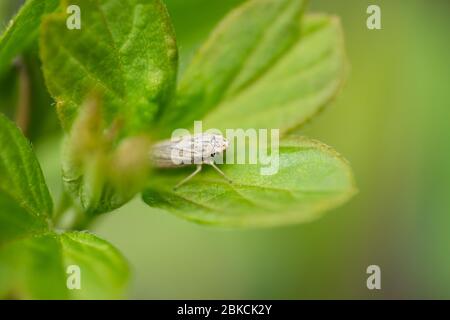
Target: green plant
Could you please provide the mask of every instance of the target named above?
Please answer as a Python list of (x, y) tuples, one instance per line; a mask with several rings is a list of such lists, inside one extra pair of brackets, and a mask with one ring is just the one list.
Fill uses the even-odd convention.
[[(195, 222), (230, 227), (263, 227), (305, 222), (315, 219), (323, 212), (347, 201), (356, 192), (349, 164), (328, 146), (292, 133), (315, 115), (338, 93), (346, 74), (346, 61), (340, 24), (337, 18), (324, 15), (304, 15), (305, 0), (250, 0), (230, 13), (213, 32), (177, 82), (178, 55), (175, 34), (167, 11), (161, 0), (79, 0), (69, 1), (82, 9), (82, 30), (69, 30), (66, 26), (68, 1), (28, 0), (0, 39), (0, 74), (7, 74), (12, 59), (38, 43), (43, 73), (48, 91), (55, 101), (59, 118), (64, 130), (63, 177), (66, 192), (55, 210), (39, 165), (30, 145), (19, 129), (6, 117), (0, 116), (0, 296), (36, 298), (116, 298), (122, 296), (129, 274), (125, 260), (110, 244), (85, 231), (96, 217), (122, 206), (140, 192), (148, 206), (163, 208)], [(281, 133), (279, 173), (273, 176), (259, 176), (260, 165), (223, 165), (223, 171), (236, 182), (228, 185), (208, 170), (175, 192), (172, 187), (186, 175), (187, 170), (158, 171), (151, 167), (148, 153), (153, 142), (167, 138), (175, 128), (189, 128), (200, 118), (208, 128), (279, 129)], [(77, 264), (83, 271), (83, 289), (69, 291), (66, 286), (66, 267)], [(73, 215), (72, 222), (65, 226), (61, 221), (69, 214)]]

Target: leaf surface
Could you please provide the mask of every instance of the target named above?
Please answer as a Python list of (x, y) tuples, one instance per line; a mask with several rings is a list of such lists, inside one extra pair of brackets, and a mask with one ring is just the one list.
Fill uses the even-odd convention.
[[(119, 252), (107, 242), (91, 234), (84, 232), (69, 232), (61, 234), (48, 233), (17, 241), (0, 248), (0, 295), (9, 295), (16, 298), (33, 299), (115, 299), (122, 298), (129, 278), (129, 269), (127, 263)], [(74, 283), (70, 277), (75, 274), (68, 266), (77, 266), (80, 271), (80, 289), (69, 289), (66, 282)]]
[(285, 133), (309, 120), (336, 95), (345, 78), (347, 65), (340, 22), (336, 17), (321, 15), (309, 15), (302, 19), (306, 1), (297, 0), (291, 1), (253, 0), (245, 3), (230, 13), (216, 28), (205, 43), (198, 51), (182, 76), (178, 87), (176, 103), (166, 110), (161, 126), (167, 137), (174, 128), (191, 128), (194, 120), (203, 120), (205, 128), (216, 128), (222, 130), (229, 128), (277, 128)]
[(52, 213), (52, 201), (39, 164), (29, 142), (23, 136), (20, 130), (9, 120), (4, 116), (0, 114), (0, 243), (29, 233), (40, 232), (48, 228), (48, 221)]
[(28, 0), (22, 7), (16, 16), (10, 22), (9, 26), (0, 37), (0, 75), (4, 73), (15, 57), (22, 52), (35, 41), (36, 42), (39, 31), (41, 20), (44, 14), (54, 11), (58, 6), (60, 0)]
[(81, 29), (70, 30), (65, 26), (68, 15), (64, 12), (55, 13), (46, 17), (43, 22), (40, 44), (44, 73), (49, 91), (57, 102), (58, 112), (64, 128), (69, 129), (77, 114), (79, 108), (89, 95), (100, 92), (103, 96), (105, 123), (110, 124), (117, 118), (124, 122), (123, 135), (127, 135), (148, 130), (161, 107), (168, 103), (174, 89), (177, 69), (177, 50), (174, 32), (166, 8), (160, 0), (73, 0), (69, 4), (79, 6), (81, 13)]
[(282, 140), (279, 150), (279, 171), (273, 175), (261, 175), (261, 164), (228, 164), (220, 167), (228, 177), (234, 181), (231, 185), (213, 170), (207, 169), (175, 192), (172, 188), (191, 172), (187, 170), (162, 171), (150, 179), (148, 187), (143, 194), (143, 199), (149, 206), (165, 209), (194, 222), (230, 227), (264, 227), (305, 222), (316, 219), (324, 212), (343, 203), (353, 196), (356, 190), (352, 173), (348, 163), (329, 147), (318, 142), (298, 137), (289, 137)]

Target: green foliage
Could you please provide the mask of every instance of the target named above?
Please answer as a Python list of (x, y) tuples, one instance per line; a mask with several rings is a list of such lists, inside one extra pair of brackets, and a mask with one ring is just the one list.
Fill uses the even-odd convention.
[[(9, 294), (13, 298), (18, 297), (28, 299), (112, 299), (123, 298), (129, 276), (129, 269), (122, 255), (107, 242), (91, 234), (83, 232), (68, 232), (63, 234), (47, 233), (17, 241), (7, 246), (0, 251), (0, 294)], [(81, 289), (69, 290), (66, 284), (69, 274), (67, 274), (68, 267), (76, 265), (80, 268)]]
[[(160, 0), (77, 0), (70, 1), (70, 5), (78, 5), (82, 13), (82, 23), (81, 30), (69, 30), (66, 26), (67, 15), (65, 10), (46, 16), (43, 23), (40, 44), (44, 73), (49, 91), (57, 102), (58, 113), (64, 128), (70, 128), (82, 103), (92, 92), (99, 92), (103, 95), (104, 105), (104, 117), (106, 124), (110, 124), (117, 118), (124, 122), (123, 135), (148, 131), (161, 106), (165, 105), (171, 97), (175, 84), (177, 65), (177, 48), (173, 29), (166, 8)], [(68, 4), (61, 6), (65, 9)]]
[[(200, 48), (177, 84), (178, 50), (171, 21), (162, 0), (51, 0), (47, 1), (29, 0), (0, 39), (0, 80), (9, 83), (10, 92), (0, 94), (3, 99), (1, 110), (13, 115), (15, 106), (3, 106), (16, 103), (21, 84), (16, 74), (8, 67), (14, 57), (24, 52), (29, 70), (31, 94), (36, 105), (31, 113), (34, 137), (37, 110), (48, 104), (48, 92), (38, 85), (42, 81), (31, 48), (36, 48), (39, 33), (39, 53), (47, 89), (56, 103), (58, 115), (65, 133), (62, 168), (65, 187), (72, 197), (67, 203), (77, 215), (67, 231), (55, 232), (63, 212), (54, 212), (51, 198), (38, 163), (30, 145), (16, 126), (4, 116), (0, 116), (0, 296), (27, 298), (63, 299), (118, 298), (124, 293), (129, 271), (123, 257), (108, 243), (90, 234), (72, 230), (85, 229), (98, 214), (109, 212), (125, 204), (137, 193), (142, 192), (144, 201), (150, 206), (161, 208), (198, 223), (230, 227), (269, 227), (310, 221), (351, 198), (356, 189), (351, 169), (347, 162), (329, 147), (316, 141), (285, 134), (310, 119), (336, 95), (345, 78), (347, 66), (341, 28), (338, 18), (322, 15), (303, 16), (307, 2), (302, 0), (249, 0), (234, 10), (224, 19)], [(261, 175), (262, 164), (225, 165), (221, 168), (234, 182), (230, 185), (208, 169), (175, 192), (172, 187), (188, 174), (190, 169), (150, 170), (150, 141), (169, 136), (173, 129), (192, 126), (193, 120), (204, 120), (206, 127), (224, 130), (234, 128), (279, 129), (282, 135), (279, 152), (279, 172), (270, 176)], [(68, 290), (66, 269), (69, 265), (78, 265), (82, 272), (82, 290)], [(69, 4), (81, 7), (81, 30), (70, 30), (65, 26), (68, 16), (66, 9)]]
[(217, 106), (221, 100), (234, 96), (257, 79), (288, 50), (298, 39), (300, 32), (300, 17), (304, 7), (304, 1), (290, 1), (252, 0), (237, 8), (223, 20), (200, 49), (188, 67), (180, 81), (177, 94), (177, 103), (166, 114), (167, 120), (162, 123), (172, 128), (176, 126), (184, 127), (191, 126), (193, 121), (200, 119), (209, 111)]
[(285, 133), (303, 124), (315, 115), (334, 98), (342, 85), (346, 75), (347, 63), (344, 51), (341, 26), (338, 19), (332, 16), (318, 15), (304, 17), (302, 25), (302, 31), (295, 44), (280, 57), (278, 61), (269, 67), (243, 90), (229, 95), (221, 100), (214, 110), (208, 113), (204, 119), (205, 127), (224, 129), (229, 128), (279, 128), (281, 133)]
[[(0, 36), (0, 86), (2, 90), (0, 94), (0, 111), (11, 118), (15, 118), (18, 114), (17, 109), (21, 95), (20, 89), (24, 87), (20, 82), (27, 81), (29, 86), (24, 90), (28, 92), (25, 98), (29, 103), (25, 116), (29, 130), (23, 133), (33, 141), (47, 132), (54, 132), (56, 127), (55, 116), (49, 115), (49, 109), (54, 113), (49, 95), (41, 78), (42, 77), (36, 53), (37, 42), (42, 16), (57, 9), (60, 0), (28, 0), (21, 8), (14, 19), (10, 20), (8, 27)], [(9, 12), (20, 5), (20, 1), (13, 3), (4, 0), (0, 11)], [(21, 58), (14, 63), (15, 58)], [(24, 79), (23, 71), (26, 75), (26, 79)]]
[(224, 19), (197, 53), (181, 78), (177, 94), (177, 101), (166, 113), (161, 125), (162, 129), (191, 126), (194, 120), (203, 119), (205, 127), (223, 130), (227, 128), (277, 128), (284, 132), (294, 128), (309, 119), (334, 97), (344, 80), (346, 71), (346, 61), (340, 24), (337, 18), (323, 15), (308, 16), (301, 20), (304, 7), (304, 1), (264, 1), (250, 1), (235, 10)]
[[(95, 0), (77, 0), (69, 3), (79, 6), (82, 13), (82, 23), (81, 30), (70, 30), (66, 27), (67, 13), (63, 10), (47, 16), (43, 23), (40, 44), (44, 74), (49, 91), (57, 102), (58, 113), (62, 124), (70, 136), (67, 143), (63, 166), (65, 178), (69, 183), (69, 190), (86, 213), (95, 214), (111, 211), (129, 201), (139, 191), (145, 171), (137, 174), (137, 181), (126, 181), (126, 187), (122, 178), (116, 183), (107, 177), (115, 172), (113, 160), (115, 150), (108, 150), (94, 157), (88, 151), (72, 146), (83, 139), (84, 127), (71, 128), (77, 116), (81, 114), (80, 109), (84, 102), (93, 94), (101, 96), (101, 119), (93, 120), (98, 122), (99, 129), (114, 131), (113, 141), (101, 144), (101, 150), (122, 142), (126, 145), (133, 144), (134, 140), (120, 141), (149, 131), (153, 126), (153, 121), (162, 107), (168, 103), (174, 89), (177, 69), (177, 48), (173, 28), (164, 4), (159, 0), (108, 0), (99, 2)], [(84, 155), (90, 158), (83, 161), (73, 159)], [(101, 140), (102, 131), (98, 131), (97, 137)], [(138, 163), (137, 168), (144, 167)], [(143, 146), (139, 142), (137, 147)]]
[(232, 185), (225, 181), (212, 170), (197, 177), (188, 184), (174, 192), (172, 187), (187, 175), (186, 171), (170, 174), (163, 172), (153, 177), (148, 188), (143, 195), (144, 201), (151, 206), (166, 209), (182, 217), (196, 222), (231, 227), (263, 227), (305, 222), (313, 220), (326, 210), (346, 202), (356, 191), (350, 167), (344, 159), (328, 147), (318, 142), (298, 137), (289, 137), (281, 141), (279, 172), (272, 176), (264, 176), (260, 174), (261, 165), (242, 164), (226, 165), (222, 167), (226, 175), (233, 180)]
[[(231, 128), (277, 128), (283, 134), (309, 120), (337, 94), (345, 78), (347, 66), (340, 23), (337, 18), (324, 15), (313, 15), (302, 18), (304, 1), (288, 1), (254, 0), (247, 2), (233, 11), (219, 24), (194, 57), (181, 79), (178, 88), (176, 102), (167, 109), (160, 124), (162, 132), (167, 136), (175, 127), (191, 127), (194, 120), (204, 119), (204, 127), (225, 130)], [(216, 173), (204, 174), (175, 192), (170, 188), (188, 174), (186, 170), (172, 174), (162, 171), (152, 177), (142, 198), (151, 206), (166, 209), (190, 220), (213, 225), (249, 227), (256, 226), (270, 226), (303, 222), (317, 218), (321, 213), (346, 201), (356, 192), (350, 167), (344, 160), (328, 147), (322, 144), (295, 137), (287, 137), (280, 144), (280, 170), (275, 176), (260, 176), (259, 165), (223, 165), (224, 173), (235, 182), (231, 185), (219, 178)]]
[[(27, 81), (29, 86), (26, 99), (29, 101), (25, 115), (27, 122), (27, 130), (23, 133), (33, 141), (47, 134), (57, 131), (59, 125), (52, 106), (52, 102), (44, 83), (37, 53), (37, 42), (41, 21), (43, 16), (56, 10), (59, 4), (59, 0), (28, 0), (21, 8), (15, 18), (11, 20), (6, 30), (0, 36), (0, 85), (2, 89), (0, 93), (0, 111), (14, 119), (17, 115), (17, 105), (22, 94), (20, 81)], [(20, 1), (15, 2), (4, 1), (0, 8), (0, 18), (5, 18), (1, 14), (6, 12), (8, 13), (20, 5)], [(14, 58), (19, 58), (14, 64)]]
[(38, 35), (42, 16), (55, 10), (59, 4), (59, 0), (28, 0), (23, 6), (15, 18), (10, 23), (7, 29), (0, 37), (0, 75), (4, 73), (15, 57), (22, 52), (35, 41)]
[[(84, 233), (70, 233), (56, 234), (50, 231), (52, 212), (52, 201), (41, 170), (29, 143), (23, 136), (18, 128), (1, 114), (0, 117), (0, 284), (0, 296), (9, 296), (13, 298), (61, 299), (68, 298), (117, 298), (122, 295), (128, 278), (128, 267), (121, 255), (108, 243), (92, 235)], [(66, 285), (66, 268), (70, 265), (78, 265), (83, 273), (82, 290), (69, 291)]]
[(22, 236), (29, 233), (46, 230), (49, 219), (52, 213), (52, 202), (38, 162), (34, 155), (30, 145), (23, 136), (18, 128), (1, 114), (0, 115), (0, 220), (0, 244), (9, 239)]

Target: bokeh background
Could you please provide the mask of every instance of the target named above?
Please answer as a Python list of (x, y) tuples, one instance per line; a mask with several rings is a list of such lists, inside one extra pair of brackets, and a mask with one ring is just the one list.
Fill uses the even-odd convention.
[[(366, 0), (311, 0), (309, 11), (330, 13), (340, 16), (345, 30), (347, 50), (352, 70), (342, 94), (316, 119), (302, 129), (302, 133), (331, 145), (350, 161), (354, 170), (360, 193), (347, 204), (312, 223), (281, 228), (257, 230), (228, 230), (195, 225), (158, 210), (150, 209), (138, 199), (122, 208), (101, 218), (93, 230), (118, 247), (130, 261), (134, 274), (129, 291), (129, 298), (146, 299), (186, 299), (243, 298), (262, 299), (339, 298), (343, 299), (416, 298), (450, 298), (450, 64), (449, 60), (450, 2), (446, 0), (401, 0), (394, 1)], [(192, 55), (214, 26), (240, 0), (166, 0), (175, 26), (180, 48), (182, 71)], [(50, 100), (43, 94), (33, 100), (33, 115), (40, 120), (35, 128), (32, 124), (29, 134), (36, 148), (55, 196), (59, 194), (60, 178), (58, 141), (60, 134)], [(380, 265), (382, 274), (382, 290), (369, 291), (366, 287), (366, 267), (372, 264)], [(382, 11), (382, 30), (367, 30), (366, 25), (366, 10), (369, 4), (378, 4)], [(9, 113), (8, 102), (13, 101), (15, 81), (0, 80), (0, 111)], [(0, 30), (21, 1), (0, 0)], [(39, 65), (32, 49), (26, 58), (33, 67), (33, 77), (40, 78)]]

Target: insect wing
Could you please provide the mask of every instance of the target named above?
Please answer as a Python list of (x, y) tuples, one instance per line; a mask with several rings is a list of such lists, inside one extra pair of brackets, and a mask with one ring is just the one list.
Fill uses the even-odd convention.
[(201, 159), (201, 154), (199, 154), (193, 149), (194, 144), (191, 136), (186, 136), (176, 139), (163, 141), (153, 146), (151, 154), (151, 157), (155, 166), (165, 168), (175, 167), (193, 164), (196, 157), (200, 157)]

